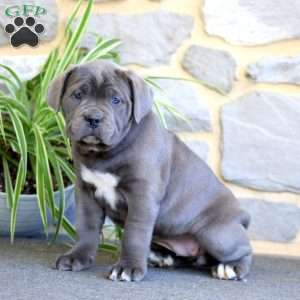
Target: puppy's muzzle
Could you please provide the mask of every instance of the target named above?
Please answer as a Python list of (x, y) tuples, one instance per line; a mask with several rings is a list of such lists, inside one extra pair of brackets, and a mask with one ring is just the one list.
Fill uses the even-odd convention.
[(103, 114), (97, 111), (97, 112), (86, 113), (84, 116), (84, 120), (87, 122), (87, 126), (92, 129), (95, 129), (99, 127), (100, 123), (103, 118)]

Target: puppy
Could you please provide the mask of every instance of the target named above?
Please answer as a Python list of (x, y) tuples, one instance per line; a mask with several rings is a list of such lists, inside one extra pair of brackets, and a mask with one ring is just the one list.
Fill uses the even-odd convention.
[[(252, 255), (252, 251), (246, 232), (249, 222), (249, 215), (241, 209), (235, 197), (216, 177), (206, 164), (172, 133), (162, 127), (156, 117), (151, 111), (153, 103), (153, 93), (147, 84), (135, 74), (107, 61), (98, 60), (74, 67), (56, 79), (49, 89), (48, 104), (57, 111), (61, 106), (66, 122), (67, 132), (72, 144), (74, 164), (77, 177), (76, 185), (77, 229), (79, 240), (71, 250), (58, 258), (56, 265), (57, 269), (78, 271), (89, 267), (94, 262), (99, 243), (99, 237), (106, 215), (124, 228), (120, 259), (108, 275), (111, 280), (132, 281), (141, 281), (147, 273), (147, 259), (149, 255), (151, 243), (168, 248), (179, 257), (195, 257), (200, 263), (206, 257), (212, 257), (217, 263), (212, 275), (220, 279), (243, 279), (249, 272)], [(151, 252), (150, 258), (155, 263), (156, 256)]]

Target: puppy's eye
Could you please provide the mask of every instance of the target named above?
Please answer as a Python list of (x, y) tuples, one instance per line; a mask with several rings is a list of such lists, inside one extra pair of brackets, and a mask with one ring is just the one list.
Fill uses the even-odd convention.
[(113, 96), (111, 99), (112, 103), (114, 104), (118, 104), (122, 101), (121, 100), (118, 96)]
[(77, 100), (81, 100), (83, 96), (83, 93), (80, 91), (75, 91), (72, 95), (73, 98)]

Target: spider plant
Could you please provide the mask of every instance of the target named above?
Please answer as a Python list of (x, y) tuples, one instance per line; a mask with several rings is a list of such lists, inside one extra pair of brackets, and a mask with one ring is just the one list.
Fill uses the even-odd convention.
[[(84, 49), (79, 46), (86, 29), (90, 15), (92, 11), (93, 0), (88, 1), (79, 22), (74, 30), (72, 30), (81, 7), (83, 1), (79, 0), (76, 5), (66, 26), (63, 39), (59, 46), (51, 51), (40, 73), (32, 79), (26, 82), (22, 82), (16, 73), (8, 66), (0, 65), (0, 67), (6, 71), (8, 76), (0, 75), (0, 80), (7, 88), (7, 93), (0, 92), (0, 156), (2, 160), (2, 166), (4, 177), (7, 204), (11, 212), (10, 234), (12, 243), (14, 239), (18, 207), (20, 196), (24, 189), (25, 182), (32, 177), (36, 187), (36, 191), (40, 213), (46, 235), (48, 234), (47, 210), (49, 210), (52, 217), (56, 222), (55, 240), (62, 227), (72, 239), (76, 239), (76, 230), (64, 215), (65, 206), (64, 191), (65, 184), (74, 183), (75, 177), (71, 162), (72, 158), (70, 144), (64, 129), (65, 124), (61, 112), (55, 112), (46, 104), (46, 96), (49, 83), (57, 76), (63, 72), (72, 64), (80, 64), (96, 59), (110, 59), (119, 63), (119, 56), (116, 50), (121, 43), (118, 39), (109, 39), (97, 38), (95, 47), (90, 50)], [(155, 108), (163, 124), (167, 126), (163, 110), (166, 109), (178, 117), (183, 118), (181, 114), (165, 100), (156, 100)], [(108, 251), (116, 251), (116, 245), (104, 243), (101, 248)], [(152, 77), (144, 78), (152, 87), (160, 89)], [(54, 190), (59, 190), (61, 200), (58, 205), (54, 199)], [(118, 239), (122, 234), (120, 228), (116, 227), (112, 234)]]

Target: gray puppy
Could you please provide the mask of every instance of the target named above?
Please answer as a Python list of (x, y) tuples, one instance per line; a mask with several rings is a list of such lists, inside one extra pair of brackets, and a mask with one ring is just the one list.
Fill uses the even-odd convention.
[[(135, 74), (107, 61), (98, 61), (76, 66), (55, 80), (49, 89), (48, 100), (50, 106), (57, 110), (61, 107), (67, 124), (67, 132), (72, 144), (74, 162), (77, 178), (76, 185), (77, 229), (79, 240), (71, 250), (58, 258), (56, 265), (57, 269), (78, 271), (88, 267), (94, 262), (99, 242), (99, 237), (105, 217), (109, 216), (116, 224), (120, 224), (124, 229), (120, 260), (112, 269), (109, 276), (110, 280), (137, 281), (143, 279), (147, 271), (147, 259), (149, 255), (151, 242), (167, 247), (179, 256), (192, 256), (203, 262), (205, 257), (213, 257), (217, 263), (212, 273), (215, 277), (221, 279), (243, 279), (249, 272), (252, 256), (252, 252), (246, 232), (249, 222), (249, 215), (241, 209), (235, 197), (216, 177), (206, 164), (172, 133), (163, 128), (151, 110), (153, 102), (153, 93), (147, 84)], [(152, 260), (157, 259), (152, 252)]]

